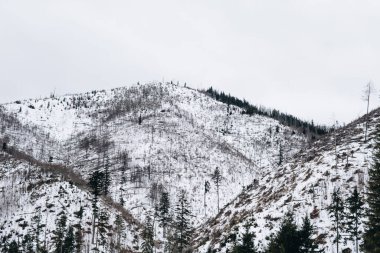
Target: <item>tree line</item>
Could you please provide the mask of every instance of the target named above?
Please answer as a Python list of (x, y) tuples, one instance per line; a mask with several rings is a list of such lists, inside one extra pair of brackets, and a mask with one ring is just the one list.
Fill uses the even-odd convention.
[(234, 105), (243, 109), (243, 114), (253, 115), (255, 114), (264, 116), (272, 118), (279, 121), (281, 124), (292, 127), (298, 130), (304, 134), (311, 134), (312, 138), (321, 135), (323, 135), (329, 132), (328, 128), (324, 126), (314, 124), (313, 121), (311, 123), (300, 119), (292, 115), (284, 113), (274, 109), (273, 110), (262, 107), (258, 107), (249, 103), (249, 102), (244, 99), (242, 100), (236, 97), (230, 95), (223, 92), (219, 92), (211, 87), (204, 91), (204, 92), (210, 96), (218, 101), (225, 103), (229, 105)]

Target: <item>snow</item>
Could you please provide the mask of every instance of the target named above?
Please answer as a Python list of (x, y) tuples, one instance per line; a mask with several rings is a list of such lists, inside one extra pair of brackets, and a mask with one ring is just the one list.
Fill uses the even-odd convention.
[[(40, 160), (46, 162), (53, 156), (53, 162), (70, 166), (86, 180), (99, 165), (102, 169), (105, 156), (109, 157), (112, 182), (110, 195), (116, 203), (122, 195), (125, 201), (124, 207), (132, 213), (138, 220), (143, 221), (146, 214), (154, 209), (160, 189), (169, 192), (171, 203), (175, 204), (178, 190), (187, 190), (193, 215), (192, 222), (201, 239), (220, 230), (223, 237), (233, 226), (229, 225), (235, 216), (240, 230), (246, 218), (253, 216), (258, 226), (253, 229), (256, 233), (256, 244), (263, 248), (267, 242), (267, 238), (277, 227), (283, 214), (289, 209), (294, 209), (298, 223), (306, 213), (310, 214), (315, 207), (320, 211), (320, 218), (313, 220), (319, 234), (328, 233), (324, 247), (332, 252), (331, 226), (325, 208), (330, 202), (331, 193), (334, 187), (342, 187), (345, 197), (358, 181), (358, 174), (354, 173), (357, 168), (363, 171), (365, 182), (370, 151), (364, 143), (360, 124), (348, 126), (345, 130), (356, 134), (349, 134), (339, 140), (338, 153), (354, 150), (354, 157), (348, 159), (352, 166), (344, 170), (345, 161), (339, 161), (338, 169), (330, 169), (335, 163), (335, 154), (331, 139), (308, 148), (306, 137), (270, 118), (257, 115), (250, 116), (242, 113), (242, 109), (219, 102), (197, 90), (168, 83), (147, 83), (149, 84), (41, 99), (31, 99), (2, 105), (0, 113), (13, 116), (21, 127), (12, 127), (4, 122), (0, 122), (4, 129), (0, 134), (0, 139), (8, 138), (11, 145)], [(216, 167), (220, 168), (223, 178), (220, 188), (220, 206), (225, 208), (218, 215), (216, 188), (210, 177)], [(88, 203), (89, 193), (78, 190), (68, 200), (74, 209), (79, 207), (76, 198)], [(46, 185), (43, 191), (56, 194), (60, 186), (68, 188), (67, 181)], [(122, 181), (122, 153), (128, 153), (127, 182)], [(211, 182), (211, 190), (206, 196), (206, 210), (203, 204), (205, 179)], [(85, 138), (96, 140), (86, 149), (79, 145)], [(280, 144), (284, 149), (284, 161), (282, 165), (278, 165)], [(198, 252), (205, 252), (212, 242), (208, 241), (197, 248)], [(31, 210), (47, 201), (42, 198), (41, 202), (24, 205)], [(156, 227), (157, 239), (163, 239), (161, 228)], [(102, 150), (102, 141), (110, 144), (108, 151)], [(313, 184), (317, 195), (314, 199), (309, 191)], [(22, 199), (27, 203), (32, 196), (25, 194)], [(305, 161), (310, 154), (314, 155), (313, 160)], [(21, 211), (13, 217), (22, 217)], [(255, 179), (259, 185), (251, 185)], [(14, 211), (22, 208), (15, 206)], [(8, 229), (17, 229), (12, 225)], [(353, 181), (346, 182), (353, 176)], [(6, 219), (2, 213), (1, 220)], [(372, 123), (370, 133), (374, 128)], [(142, 121), (139, 125), (140, 114)]]
[[(74, 213), (79, 211), (80, 207), (83, 207), (84, 211), (81, 224), (84, 232), (84, 249), (96, 247), (91, 242), (91, 234), (86, 231), (91, 231), (92, 211), (91, 204), (92, 194), (79, 188), (75, 185), (69, 182), (65, 181), (61, 177), (45, 171), (39, 167), (26, 162), (11, 158), (6, 154), (1, 152), (0, 157), (5, 159), (1, 159), (0, 166), (0, 187), (1, 191), (0, 208), (0, 238), (7, 238), (8, 243), (13, 240), (20, 241), (26, 234), (33, 235), (32, 231), (36, 226), (35, 217), (40, 216), (42, 226), (39, 238), (40, 244), (46, 244), (50, 253), (53, 249), (52, 238), (54, 236), (53, 232), (56, 228), (56, 222), (62, 211), (67, 215), (67, 221), (68, 225), (74, 225), (79, 223), (79, 219), (75, 217)], [(133, 224), (129, 224), (126, 220), (127, 228), (124, 232), (123, 247), (133, 248), (132, 239), (134, 234), (138, 234), (139, 228)], [(122, 215), (111, 208), (105, 203), (100, 201), (99, 206), (99, 210), (107, 210), (111, 224), (114, 223), (117, 214)], [(112, 227), (111, 231), (116, 228)]]
[[(334, 189), (340, 189), (343, 199), (346, 199), (356, 186), (363, 196), (365, 192), (365, 185), (368, 175), (372, 152), (371, 144), (373, 144), (372, 136), (375, 130), (376, 124), (379, 120), (379, 111), (375, 111), (372, 116), (369, 130), (370, 136), (369, 142), (364, 142), (363, 122), (357, 122), (337, 131), (337, 153), (340, 157), (335, 168), (336, 160), (334, 141), (334, 134), (326, 137), (314, 144), (312, 148), (304, 152), (279, 168), (273, 170), (258, 181), (258, 185), (242, 193), (223, 210), (216, 219), (202, 225), (198, 232), (199, 239), (221, 230), (221, 234), (217, 242), (221, 242), (236, 225), (242, 232), (242, 226), (248, 218), (254, 218), (256, 225), (250, 229), (256, 234), (255, 244), (261, 249), (265, 248), (272, 233), (277, 230), (286, 212), (293, 211), (298, 225), (301, 225), (302, 218), (312, 213), (314, 209), (319, 210), (319, 215), (311, 219), (316, 231), (315, 237), (326, 234), (325, 242), (319, 246), (327, 252), (336, 252), (334, 241), (334, 228), (326, 208), (331, 204), (331, 197)], [(210, 245), (210, 241), (198, 247), (198, 252), (206, 252), (208, 247), (219, 248), (220, 244)], [(340, 249), (353, 248), (353, 243), (349, 239), (346, 244), (341, 242)], [(231, 244), (219, 249), (224, 253)], [(300, 159), (308, 156), (313, 155), (312, 159)], [(231, 225), (230, 221), (235, 219), (239, 221)], [(344, 155), (348, 153), (348, 164)]]

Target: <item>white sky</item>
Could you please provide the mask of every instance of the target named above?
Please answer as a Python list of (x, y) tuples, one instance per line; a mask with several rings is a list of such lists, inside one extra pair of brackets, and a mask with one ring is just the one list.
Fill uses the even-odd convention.
[[(73, 93), (97, 89), (103, 89), (152, 81), (179, 81), (195, 88), (215, 87), (252, 102), (293, 114), (299, 117), (321, 123), (330, 124), (335, 120), (348, 122), (365, 112), (365, 105), (361, 98), (361, 92), (369, 79), (380, 88), (380, 0), (301, 0), (297, 1), (277, 0), (228, 0), (209, 1), (205, 0), (99, 1), (93, 0), (37, 1), (0, 0), (0, 102), (7, 102), (23, 98), (47, 96), (55, 90), (57, 94)], [(374, 94), (373, 106), (379, 105), (379, 94)]]

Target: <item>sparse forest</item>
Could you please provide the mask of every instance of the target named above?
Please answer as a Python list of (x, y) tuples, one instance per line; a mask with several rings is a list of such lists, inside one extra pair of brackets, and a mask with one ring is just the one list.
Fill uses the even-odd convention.
[(376, 110), (344, 127), (336, 128), (334, 132), (325, 127), (302, 121), (293, 116), (253, 106), (247, 102), (210, 88), (201, 92), (177, 83), (152, 83), (141, 85), (70, 95), (20, 101), (0, 106), (0, 249), (4, 252), (57, 252), (61, 253), (104, 252), (186, 253), (191, 252), (255, 253), (264, 252), (376, 252), (377, 186), (378, 132), (376, 126), (380, 111)]

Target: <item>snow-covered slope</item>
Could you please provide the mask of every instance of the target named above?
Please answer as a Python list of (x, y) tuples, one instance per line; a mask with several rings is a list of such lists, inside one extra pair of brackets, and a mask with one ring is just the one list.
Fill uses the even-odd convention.
[[(38, 241), (41, 248), (46, 248), (50, 253), (54, 249), (53, 242), (58, 222), (63, 216), (67, 216), (66, 229), (81, 226), (82, 240), (82, 249), (84, 253), (96, 247), (102, 252), (110, 252), (103, 246), (92, 242), (92, 212), (91, 203), (92, 195), (87, 188), (86, 184), (78, 177), (63, 167), (45, 164), (38, 162), (18, 151), (12, 149), (11, 154), (0, 152), (0, 190), (1, 194), (0, 205), (0, 247), (5, 250), (12, 241), (16, 241), (25, 251), (30, 245), (35, 248)], [(106, 212), (108, 217), (106, 224), (106, 240), (109, 245), (117, 240), (119, 235), (123, 238), (119, 248), (125, 252), (134, 252), (134, 247), (139, 246), (141, 242), (139, 237), (141, 225), (130, 216), (126, 211), (119, 208), (107, 199), (101, 199), (98, 204), (99, 212)], [(119, 221), (123, 220), (124, 226), (120, 231), (116, 221), (118, 215)], [(79, 219), (78, 212), (83, 208), (83, 216)]]
[[(237, 196), (245, 186), (278, 166), (280, 146), (285, 160), (289, 159), (304, 146), (306, 138), (300, 134), (270, 118), (256, 115), (252, 116), (242, 114), (242, 109), (219, 102), (199, 91), (171, 84), (152, 83), (124, 88), (42, 99), (21, 101), (4, 105), (5, 112), (16, 117), (22, 124), (37, 127), (44, 135), (44, 140), (52, 140), (39, 150), (37, 158), (46, 161), (52, 156), (55, 162), (70, 165), (86, 179), (96, 167), (104, 167), (106, 163), (110, 166), (112, 182), (110, 195), (116, 202), (123, 198), (125, 208), (131, 211), (138, 219), (142, 220), (146, 210), (153, 209), (160, 191), (169, 191), (173, 204), (178, 190), (184, 189), (188, 192), (194, 216), (193, 225), (198, 225), (217, 214), (216, 187), (212, 186), (211, 192), (206, 195), (207, 208), (204, 208), (204, 193), (203, 186), (206, 180), (211, 182), (211, 175), (217, 166), (221, 171), (223, 178), (220, 190), (220, 206), (225, 205)], [(17, 147), (36, 157), (36, 150), (30, 148), (28, 143), (19, 141)], [(12, 139), (17, 137), (5, 131)]]
[[(331, 197), (334, 189), (340, 189), (343, 199), (346, 199), (356, 186), (361, 193), (364, 193), (372, 154), (373, 137), (376, 125), (380, 122), (380, 108), (369, 114), (369, 139), (366, 143), (364, 139), (365, 117), (359, 119), (329, 135), (324, 136), (310, 147), (297, 154), (285, 164), (268, 172), (260, 177), (236, 198), (227, 205), (218, 215), (201, 226), (197, 231), (197, 235), (194, 241), (195, 248), (200, 252), (205, 252), (209, 249), (217, 249), (221, 252), (225, 252), (231, 245), (228, 240), (228, 236), (237, 228), (242, 233), (245, 222), (253, 218), (255, 220), (251, 229), (256, 235), (255, 243), (261, 250), (266, 247), (270, 235), (277, 230), (285, 214), (289, 211), (294, 211), (296, 221), (300, 225), (302, 218), (308, 215), (316, 229), (315, 238), (318, 238), (319, 247), (327, 252), (335, 252), (333, 225), (326, 209), (331, 203)], [(352, 242), (348, 242), (343, 248), (352, 248)]]
[[(333, 227), (326, 209), (331, 203), (332, 192), (338, 187), (345, 199), (356, 186), (364, 194), (372, 152), (372, 137), (380, 117), (380, 108), (370, 113), (369, 140), (364, 142), (364, 117), (327, 135), (312, 143), (308, 142), (306, 136), (268, 117), (244, 114), (242, 108), (219, 102), (202, 91), (167, 83), (152, 83), (148, 84), (43, 99), (18, 101), (0, 106), (0, 140), (34, 158), (38, 162), (34, 164), (3, 152), (0, 157), (2, 200), (0, 216), (1, 236), (11, 240), (24, 237), (33, 226), (36, 214), (40, 214), (47, 235), (40, 235), (40, 240), (51, 242), (51, 233), (63, 209), (72, 225), (78, 222), (75, 213), (81, 206), (86, 207), (82, 224), (85, 231), (91, 231), (91, 196), (86, 182), (94, 171), (109, 169), (111, 182), (108, 196), (102, 198), (100, 209), (108, 210), (110, 225), (118, 214), (123, 216), (128, 227), (124, 232), (123, 247), (135, 253), (141, 244), (140, 231), (146, 215), (154, 210), (162, 192), (169, 192), (171, 206), (175, 206), (177, 193), (183, 189), (187, 191), (192, 213), (191, 221), (196, 233), (193, 242), (194, 252), (206, 253), (210, 249), (225, 253), (230, 246), (228, 239), (231, 231), (242, 230), (247, 219), (254, 219), (255, 244), (261, 249), (265, 248), (272, 233), (278, 230), (281, 219), (287, 211), (292, 210), (299, 225), (304, 215), (309, 215), (315, 227), (320, 249), (333, 253)], [(217, 188), (210, 177), (216, 168), (220, 169), (222, 176), (220, 188), (220, 213), (217, 207)], [(155, 224), (156, 252), (163, 252), (163, 229)], [(89, 232), (85, 237), (86, 247), (95, 247)], [(63, 175), (65, 171), (80, 178), (78, 182)], [(204, 187), (206, 180), (211, 183), (211, 191), (205, 194)], [(66, 169), (54, 174), (53, 166)], [(351, 248), (352, 244), (349, 240), (342, 248)], [(280, 152), (283, 160), (279, 166)]]

